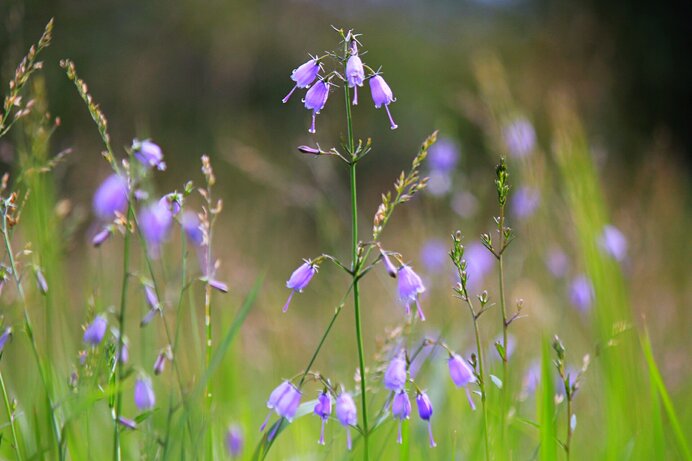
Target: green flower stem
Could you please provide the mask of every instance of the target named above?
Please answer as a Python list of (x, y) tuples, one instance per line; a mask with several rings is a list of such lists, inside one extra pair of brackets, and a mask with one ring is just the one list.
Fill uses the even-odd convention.
[(14, 448), (17, 460), (22, 461), (23, 459), (20, 449), (16, 430), (14, 417), (9, 400), (4, 379), (1, 370), (0, 372), (0, 387), (8, 417), (12, 435)]

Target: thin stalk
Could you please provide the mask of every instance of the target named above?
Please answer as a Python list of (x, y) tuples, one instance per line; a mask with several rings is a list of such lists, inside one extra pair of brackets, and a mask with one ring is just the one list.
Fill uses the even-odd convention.
[(352, 263), (351, 267), (353, 276), (353, 292), (356, 338), (357, 344), (360, 375), (361, 399), (363, 422), (364, 460), (368, 461), (369, 457), (369, 450), (368, 437), (369, 433), (368, 424), (366, 390), (366, 378), (364, 352), (361, 321), (359, 287), (358, 280), (359, 263), (358, 258), (357, 187), (356, 170), (357, 160), (355, 157), (355, 144), (352, 123), (352, 117), (350, 105), (350, 93), (347, 84), (344, 84), (344, 90), (346, 113), (349, 153), (351, 157), (350, 168), (350, 185), (351, 207), (352, 237)]
[[(212, 234), (212, 221), (214, 218), (210, 216), (210, 222), (208, 228), (208, 238), (206, 248), (206, 264), (205, 307), (206, 350), (205, 357), (206, 370), (210, 367), (212, 356), (212, 328), (211, 305), (212, 288), (210, 284), (212, 275), (212, 254), (211, 250)], [(207, 459), (213, 459), (213, 437), (211, 411), (212, 411), (212, 384), (211, 379), (206, 383), (205, 396), (205, 401), (206, 415), (209, 421), (209, 425), (207, 433)], [(210, 213), (212, 208), (211, 193), (211, 186), (208, 186), (208, 193), (207, 197)]]
[(503, 258), (503, 254), (507, 243), (505, 237), (504, 227), (505, 217), (505, 205), (500, 205), (500, 216), (498, 222), (498, 227), (500, 235), (500, 250), (497, 257), (499, 264), (499, 285), (503, 335), (503, 352), (502, 356), (503, 370), (502, 386), (501, 409), (501, 438), (503, 447), (506, 441), (505, 439), (506, 431), (506, 420), (508, 397), (508, 325), (507, 309), (506, 307), (504, 281)]
[(1, 370), (0, 372), (0, 386), (9, 420), (13, 441), (14, 448), (17, 460), (22, 461), (23, 459), (20, 449), (15, 425), (14, 417), (9, 400), (4, 379)]
[[(126, 300), (129, 281), (130, 241), (130, 233), (128, 228), (125, 233), (124, 239), (121, 296), (120, 310), (119, 315), (119, 326), (118, 345), (116, 357), (118, 357), (115, 383), (116, 391), (116, 398), (113, 441), (114, 439), (113, 457), (114, 461), (119, 461), (121, 457), (120, 434), (119, 419), (121, 415), (122, 407), (122, 395), (121, 384), (124, 368), (123, 360), (119, 360), (119, 355), (123, 348), (125, 332), (126, 310), (127, 303)], [(133, 214), (131, 205), (132, 201), (130, 196), (127, 214), (128, 222)]]
[(61, 448), (61, 440), (59, 426), (55, 413), (55, 409), (52, 402), (51, 393), (49, 388), (45, 370), (42, 363), (33, 331), (33, 325), (30, 317), (25, 293), (17, 269), (13, 251), (9, 238), (9, 232), (7, 226), (7, 209), (6, 209), (2, 216), (2, 231), (5, 248), (7, 253), (16, 287), (24, 308), (23, 311), (25, 327), (26, 332), (31, 344), (34, 357), (38, 367), (40, 376), (46, 395), (46, 401), (48, 405), (51, 418), (51, 426), (58, 448), (58, 452), (60, 461), (64, 459)]
[(485, 383), (483, 363), (483, 353), (481, 345), (480, 333), (478, 326), (478, 319), (470, 302), (469, 305), (473, 318), (474, 330), (477, 352), (477, 358), (479, 378), (479, 386), (481, 393), (481, 400), (483, 413), (483, 417), (485, 454), (485, 459), (490, 460), (488, 425), (488, 415), (486, 401)]
[(570, 394), (567, 399), (567, 434), (566, 441), (564, 447), (567, 461), (569, 461), (570, 457), (570, 447), (572, 435), (572, 427), (571, 423), (572, 411), (572, 397)]

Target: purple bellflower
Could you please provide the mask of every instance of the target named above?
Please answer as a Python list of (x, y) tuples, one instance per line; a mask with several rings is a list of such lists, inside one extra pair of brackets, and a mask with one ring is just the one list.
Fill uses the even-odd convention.
[(375, 75), (369, 80), (372, 98), (376, 109), (384, 105), (390, 121), (390, 128), (393, 130), (399, 127), (394, 121), (389, 110), (389, 104), (396, 101), (390, 88), (384, 79), (379, 75)]
[(182, 196), (178, 193), (170, 193), (163, 196), (159, 201), (163, 205), (167, 207), (172, 216), (176, 216), (180, 212), (182, 207), (181, 204), (182, 200)]
[(196, 213), (189, 211), (185, 211), (182, 216), (181, 220), (181, 224), (188, 240), (193, 246), (198, 247), (202, 246), (204, 239), (204, 234), (200, 226), (200, 221)]
[(570, 285), (569, 292), (570, 300), (574, 307), (575, 307), (582, 312), (588, 311), (591, 307), (594, 297), (594, 290), (591, 282), (588, 277), (582, 274), (574, 278)]
[(419, 416), (422, 420), (427, 421), (428, 425), (429, 439), (430, 443), (430, 447), (436, 447), (436, 443), (433, 437), (431, 422), (430, 420), (433, 413), (433, 408), (430, 400), (428, 396), (424, 391), (417, 392), (416, 400)]
[(459, 147), (455, 142), (448, 138), (442, 138), (430, 147), (427, 159), (429, 167), (432, 171), (437, 171), (443, 173), (451, 173), (455, 168), (459, 159)]
[(154, 407), (156, 400), (151, 380), (147, 377), (140, 377), (135, 381), (134, 392), (134, 400), (135, 404), (140, 411), (148, 410)]
[(511, 201), (513, 214), (520, 219), (528, 218), (532, 216), (540, 203), (541, 198), (539, 192), (533, 188), (524, 186), (519, 188), (514, 196), (513, 200)]
[(599, 239), (599, 246), (608, 254), (618, 261), (623, 261), (626, 256), (628, 244), (626, 238), (618, 228), (612, 225), (606, 225), (603, 230)]
[(118, 419), (118, 423), (127, 428), (131, 430), (136, 430), (137, 426), (136, 422), (134, 420), (127, 418), (123, 416), (119, 416)]
[(352, 54), (349, 58), (346, 65), (346, 77), (349, 87), (354, 88), (353, 106), (358, 104), (358, 86), (362, 87), (365, 77), (363, 64), (360, 58), (357, 54)]
[(348, 450), (352, 450), (352, 441), (350, 429), (350, 426), (355, 426), (357, 423), (357, 411), (355, 403), (351, 395), (347, 392), (343, 392), (336, 398), (335, 410), (337, 418), (342, 425), (346, 428), (347, 434), (347, 446)]
[(112, 231), (110, 227), (106, 227), (94, 235), (91, 242), (94, 247), (98, 247), (104, 243), (111, 235)]
[(169, 353), (165, 350), (162, 350), (157, 356), (154, 363), (153, 367), (153, 371), (155, 375), (160, 375), (165, 370), (165, 366), (166, 362), (169, 357)]
[(316, 59), (311, 59), (292, 71), (291, 78), (296, 84), (283, 99), (282, 102), (286, 103), (297, 88), (306, 88), (311, 85), (319, 73), (320, 65)]
[[(289, 381), (285, 380), (273, 390), (267, 402), (267, 407), (275, 412), (280, 417), (285, 418), (291, 423), (300, 404), (301, 397), (301, 393), (295, 385)], [(271, 415), (271, 410), (264, 422), (260, 428), (260, 432), (265, 429)], [(279, 426), (277, 425), (269, 436), (270, 441), (271, 440)]]
[(418, 275), (413, 270), (410, 266), (404, 264), (399, 268), (398, 275), (398, 291), (399, 297), (406, 307), (407, 316), (410, 312), (410, 305), (413, 301), (416, 303), (418, 315), (422, 321), (425, 321), (425, 317), (421, 308), (419, 300), (419, 295), (425, 291), (422, 281)]
[(475, 406), (468, 387), (468, 384), (476, 382), (476, 377), (471, 368), (464, 359), (457, 354), (451, 354), (448, 363), (451, 379), (457, 387), (465, 387), (467, 398), (472, 409), (475, 410)]
[(287, 311), (292, 298), (295, 292), (302, 292), (307, 286), (315, 274), (316, 274), (319, 267), (308, 261), (306, 261), (293, 272), (286, 284), (287, 288), (291, 289), (291, 292), (282, 310), (283, 312)]
[(104, 338), (106, 332), (107, 326), (107, 321), (106, 317), (102, 315), (97, 315), (93, 320), (86, 328), (83, 337), (83, 341), (88, 344), (95, 346), (101, 343)]
[(139, 225), (145, 240), (146, 240), (154, 254), (156, 254), (160, 245), (167, 239), (172, 223), (172, 217), (171, 213), (166, 205), (161, 204), (161, 202), (154, 202), (139, 212)]
[(11, 337), (12, 335), (12, 329), (7, 327), (0, 337), (0, 354), (1, 354), (6, 344)]
[(392, 401), (391, 406), (391, 411), (394, 418), (398, 420), (398, 434), (397, 441), (400, 445), (402, 442), (402, 420), (409, 419), (411, 411), (411, 403), (407, 393), (403, 389), (402, 391), (397, 392)]
[(242, 452), (243, 447), (244, 443), (242, 431), (239, 426), (234, 424), (229, 427), (226, 433), (225, 442), (226, 448), (229, 455), (233, 458), (239, 457)]
[(332, 400), (330, 396), (327, 392), (322, 392), (319, 396), (316, 404), (314, 408), (314, 413), (321, 418), (321, 428), (320, 437), (317, 444), (325, 445), (324, 437), (324, 433), (325, 425), (328, 419), (332, 412)]
[(313, 134), (316, 133), (315, 123), (316, 121), (316, 115), (319, 114), (326, 104), (329, 94), (329, 83), (322, 80), (319, 80), (309, 88), (303, 101), (306, 109), (313, 111), (312, 116), (312, 122), (311, 127), (308, 131)]
[(128, 362), (129, 358), (129, 348), (127, 340), (123, 341), (122, 348), (120, 349), (119, 358), (120, 362), (121, 360), (124, 364)]
[(386, 388), (392, 391), (400, 391), (404, 389), (407, 379), (407, 365), (403, 349), (391, 360), (384, 374), (383, 382)]
[(163, 159), (162, 149), (156, 144), (149, 140), (140, 141), (135, 139), (132, 144), (132, 148), (135, 158), (146, 167), (156, 168), (161, 171), (166, 170), (166, 165)]
[(520, 158), (525, 157), (533, 152), (536, 142), (536, 134), (533, 126), (528, 119), (521, 117), (512, 121), (505, 126), (502, 131), (504, 142), (511, 156)]
[(396, 278), (398, 270), (397, 269), (387, 254), (384, 250), (380, 250), (384, 266), (387, 272), (392, 278)]
[(421, 250), (421, 256), (423, 264), (428, 272), (438, 273), (445, 269), (445, 266), (449, 260), (449, 257), (447, 251), (447, 245), (444, 241), (437, 239), (431, 239), (425, 243)]
[(118, 214), (125, 214), (128, 204), (128, 185), (126, 179), (116, 174), (112, 174), (99, 186), (94, 195), (92, 204), (94, 212), (98, 218), (104, 221), (111, 221)]

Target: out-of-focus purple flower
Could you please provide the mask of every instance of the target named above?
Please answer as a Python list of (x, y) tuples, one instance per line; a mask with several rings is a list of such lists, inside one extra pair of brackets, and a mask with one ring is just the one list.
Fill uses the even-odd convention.
[(355, 403), (351, 395), (347, 392), (343, 392), (337, 397), (335, 407), (336, 416), (340, 423), (346, 428), (347, 434), (347, 446), (348, 450), (352, 450), (352, 441), (350, 429), (350, 426), (355, 426), (357, 423), (357, 411)]
[(330, 395), (325, 391), (318, 396), (318, 400), (314, 408), (314, 413), (321, 418), (321, 428), (320, 437), (317, 444), (325, 445), (324, 437), (324, 433), (325, 425), (328, 419), (332, 412), (332, 401)]
[(234, 424), (228, 427), (225, 438), (226, 448), (229, 455), (233, 458), (240, 456), (243, 448), (244, 442), (242, 430), (239, 426)]
[(465, 247), (464, 258), (467, 262), (468, 284), (469, 290), (474, 290), (480, 287), (481, 282), (491, 269), (494, 263), (494, 258), (487, 249), (480, 242), (473, 242)]
[(135, 158), (146, 167), (156, 168), (161, 171), (166, 170), (166, 165), (163, 159), (162, 149), (155, 143), (149, 140), (140, 141), (136, 139), (133, 140), (132, 148)]
[(136, 430), (137, 426), (136, 422), (133, 420), (119, 415), (118, 419), (118, 423), (129, 429), (134, 430)]
[(152, 309), (159, 309), (160, 305), (158, 297), (153, 287), (148, 285), (144, 285), (145, 297), (147, 302)]
[(48, 285), (44, 275), (40, 268), (36, 268), (35, 271), (35, 275), (38, 287), (40, 292), (45, 295), (48, 291)]
[(158, 247), (167, 239), (172, 223), (172, 216), (167, 206), (161, 204), (161, 202), (154, 202), (140, 211), (138, 220), (140, 228), (145, 239), (154, 252), (158, 251)]
[(181, 210), (182, 206), (182, 198), (181, 194), (175, 192), (164, 195), (159, 201), (162, 205), (167, 207), (168, 210), (172, 216), (176, 216)]
[(436, 447), (436, 443), (433, 437), (431, 422), (431, 417), (433, 413), (433, 408), (430, 400), (427, 394), (423, 390), (417, 394), (416, 401), (418, 409), (419, 416), (422, 420), (427, 421), (428, 425), (429, 439), (430, 443), (430, 447)]
[(354, 89), (353, 105), (358, 105), (358, 98), (357, 87), (360, 86), (362, 87), (365, 76), (363, 64), (360, 58), (357, 54), (352, 54), (349, 58), (346, 65), (346, 75), (348, 86)]
[(459, 147), (455, 142), (448, 138), (444, 138), (439, 140), (430, 147), (427, 158), (428, 164), (431, 170), (446, 173), (451, 173), (455, 168), (459, 159)]
[(445, 195), (451, 191), (452, 187), (452, 178), (450, 173), (437, 170), (432, 170), (428, 176), (426, 191), (436, 197), (440, 197)]
[(312, 59), (293, 70), (291, 78), (296, 84), (282, 100), (283, 103), (286, 103), (297, 88), (307, 88), (314, 81), (318, 74), (320, 69), (320, 65), (316, 59)]
[(229, 291), (228, 286), (227, 284), (221, 281), (214, 279), (210, 279), (208, 283), (213, 288), (223, 293), (227, 293)]
[(141, 411), (149, 410), (154, 407), (156, 400), (151, 380), (147, 377), (140, 377), (135, 381), (134, 392), (134, 401), (137, 407)]
[(534, 150), (536, 142), (536, 134), (533, 126), (529, 120), (523, 117), (520, 117), (510, 122), (503, 128), (502, 132), (505, 144), (510, 154), (516, 157), (524, 157), (530, 154)]
[(627, 239), (621, 231), (613, 225), (606, 225), (601, 234), (599, 240), (599, 246), (608, 254), (618, 261), (623, 261), (626, 257), (628, 245)]
[(476, 378), (471, 368), (463, 358), (457, 354), (451, 354), (448, 362), (449, 370), (451, 379), (457, 387), (465, 386), (476, 381)]
[(98, 218), (104, 221), (111, 221), (117, 214), (125, 214), (128, 204), (128, 187), (126, 179), (116, 174), (112, 174), (99, 186), (94, 195), (92, 204), (94, 212)]
[(569, 265), (569, 260), (566, 254), (560, 248), (556, 247), (552, 247), (549, 251), (545, 259), (545, 262), (548, 269), (554, 277), (559, 278), (564, 277), (568, 269)]
[(307, 154), (318, 155), (322, 152), (321, 151), (320, 149), (311, 147), (306, 145), (302, 145), (297, 148), (301, 153)]
[(522, 219), (532, 216), (540, 203), (541, 198), (539, 192), (533, 188), (525, 186), (519, 188), (510, 202), (512, 207), (512, 211), (515, 217)]
[(96, 233), (92, 239), (92, 244), (94, 247), (98, 247), (102, 244), (111, 236), (112, 232), (110, 228), (111, 227), (107, 227)]
[(321, 79), (309, 88), (304, 99), (305, 108), (312, 111), (312, 122), (311, 127), (308, 131), (313, 134), (317, 131), (315, 125), (316, 119), (316, 115), (319, 114), (326, 104), (329, 94), (329, 84)]
[(129, 347), (127, 341), (124, 341), (118, 357), (120, 361), (124, 364), (128, 362), (129, 358)]
[(425, 317), (421, 308), (418, 296), (426, 290), (420, 278), (409, 265), (404, 264), (399, 268), (398, 275), (398, 292), (400, 300), (405, 304), (407, 315), (410, 315), (410, 305), (413, 301), (416, 303), (418, 315), (423, 322)]
[(451, 206), (456, 213), (463, 218), (472, 218), (478, 209), (478, 200), (470, 191), (463, 191), (453, 195)]
[(403, 419), (409, 419), (411, 411), (411, 403), (407, 393), (403, 389), (402, 391), (397, 392), (392, 401), (391, 408), (392, 416), (398, 420), (398, 434), (397, 441), (400, 445), (402, 442), (402, 433), (401, 428)]
[(102, 315), (97, 315), (93, 320), (86, 328), (83, 337), (83, 341), (86, 343), (94, 346), (100, 344), (104, 337), (106, 332), (107, 326), (107, 321), (106, 317)]
[(198, 247), (202, 246), (204, 239), (204, 234), (200, 226), (200, 221), (196, 213), (189, 211), (185, 211), (182, 216), (181, 221), (182, 227), (186, 235), (188, 240), (193, 246)]
[(421, 250), (421, 258), (426, 270), (432, 273), (438, 273), (445, 269), (445, 265), (449, 260), (447, 244), (441, 240), (437, 239), (431, 239), (425, 243)]
[(369, 81), (371, 93), (375, 108), (380, 108), (383, 104), (388, 114), (391, 130), (398, 128), (392, 117), (388, 105), (396, 100), (389, 86), (380, 75), (374, 75)]
[(8, 327), (5, 330), (0, 337), (0, 354), (1, 354), (6, 344), (11, 337), (12, 335), (12, 329)]
[[(300, 404), (301, 396), (301, 392), (290, 381), (285, 380), (273, 390), (267, 402), (267, 406), (270, 410), (274, 410), (278, 416), (285, 418), (291, 423)], [(271, 415), (271, 411), (259, 430), (264, 431)], [(270, 438), (273, 438), (273, 434), (270, 434)]]
[(153, 371), (155, 375), (160, 375), (165, 369), (166, 360), (169, 358), (169, 355), (165, 349), (158, 354), (153, 367)]
[(594, 298), (594, 291), (592, 283), (585, 275), (582, 274), (575, 277), (571, 282), (569, 292), (570, 300), (574, 307), (583, 312), (587, 311), (591, 308)]
[(384, 266), (387, 272), (392, 278), (396, 278), (398, 271), (397, 269), (387, 254), (384, 250), (381, 250), (381, 253), (383, 261)]
[(534, 393), (538, 386), (540, 382), (541, 372), (541, 364), (537, 361), (533, 361), (529, 366), (526, 371), (523, 378), (522, 383), (522, 390), (520, 396), (521, 400), (525, 400), (530, 395)]
[(386, 388), (392, 391), (399, 391), (404, 389), (407, 379), (407, 365), (404, 351), (402, 350), (394, 356), (394, 357), (390, 362), (384, 374), (383, 382)]
[(318, 268), (319, 267), (308, 261), (306, 261), (294, 271), (286, 283), (287, 288), (291, 289), (289, 296), (282, 310), (286, 312), (291, 301), (292, 297), (295, 292), (302, 292), (304, 288), (308, 285), (312, 278), (317, 272)]

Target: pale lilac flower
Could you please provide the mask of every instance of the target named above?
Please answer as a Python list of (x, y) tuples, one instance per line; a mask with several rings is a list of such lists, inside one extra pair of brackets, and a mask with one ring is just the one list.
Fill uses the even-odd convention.
[(432, 195), (436, 197), (444, 196), (452, 190), (452, 178), (450, 173), (437, 170), (432, 170), (428, 175), (428, 179), (427, 186), (425, 190)]
[(48, 291), (48, 285), (44, 275), (42, 271), (38, 268), (35, 269), (35, 274), (38, 288), (41, 293), (45, 295)]
[(302, 153), (315, 155), (319, 155), (322, 151), (320, 149), (311, 147), (306, 145), (302, 145), (297, 147), (298, 150)]
[(492, 268), (494, 263), (494, 258), (490, 252), (479, 242), (473, 242), (465, 247), (464, 258), (467, 262), (468, 284), (469, 291), (479, 288), (482, 281)]
[(325, 391), (318, 396), (318, 400), (314, 408), (314, 413), (321, 418), (321, 428), (320, 437), (317, 444), (325, 445), (324, 437), (324, 433), (325, 425), (329, 418), (332, 412), (332, 401), (330, 395)]
[(135, 404), (140, 411), (148, 410), (154, 407), (156, 400), (151, 380), (146, 377), (140, 377), (135, 381), (134, 392), (134, 400)]
[(293, 272), (286, 284), (287, 288), (291, 289), (289, 296), (282, 310), (286, 312), (291, 301), (292, 297), (295, 292), (302, 292), (304, 288), (308, 285), (312, 278), (317, 272), (318, 268), (319, 267), (308, 261), (306, 261)]
[(92, 204), (94, 212), (98, 218), (104, 221), (111, 221), (118, 214), (124, 214), (128, 206), (128, 185), (126, 179), (116, 174), (112, 174), (99, 186), (94, 195)]
[(476, 378), (472, 369), (462, 357), (457, 354), (451, 354), (448, 362), (449, 370), (451, 379), (457, 387), (465, 386), (476, 381)]
[(390, 88), (383, 78), (379, 75), (375, 75), (369, 80), (372, 98), (376, 108), (379, 108), (384, 105), (390, 121), (390, 126), (392, 130), (398, 128), (392, 117), (388, 105), (393, 102), (396, 101)]
[(594, 299), (594, 291), (592, 283), (586, 275), (580, 274), (571, 281), (569, 292), (570, 296), (570, 300), (574, 307), (583, 312), (587, 311), (590, 309)]
[(242, 430), (239, 426), (234, 424), (230, 426), (227, 430), (225, 440), (226, 448), (229, 455), (233, 458), (240, 456), (243, 448), (244, 442)]
[[(286, 419), (291, 423), (300, 404), (301, 397), (301, 393), (295, 385), (289, 381), (285, 380), (273, 390), (267, 402), (267, 407), (275, 412), (278, 416)], [(260, 432), (264, 430), (268, 422), (271, 415), (271, 411), (260, 428)], [(273, 438), (273, 433), (268, 437)], [(277, 426), (275, 430), (279, 428)]]
[(337, 397), (335, 407), (336, 416), (340, 423), (346, 428), (347, 434), (347, 446), (348, 450), (352, 450), (352, 441), (350, 429), (350, 426), (355, 426), (357, 423), (357, 411), (355, 403), (352, 397), (349, 393), (343, 392)]
[(182, 196), (178, 193), (173, 193), (165, 194), (159, 201), (162, 205), (167, 207), (172, 216), (176, 216), (180, 212), (182, 208)]
[(91, 324), (89, 324), (85, 330), (83, 337), (83, 341), (86, 343), (94, 346), (100, 344), (104, 337), (106, 332), (107, 326), (107, 321), (106, 317), (102, 315), (97, 315), (93, 320)]
[(424, 244), (421, 250), (421, 257), (423, 264), (428, 272), (437, 273), (445, 269), (445, 266), (449, 260), (447, 244), (443, 241), (438, 239), (431, 239)]
[(392, 391), (399, 391), (404, 389), (407, 379), (407, 365), (404, 351), (402, 350), (394, 356), (394, 357), (390, 362), (384, 374), (383, 382), (386, 388)]
[(163, 159), (162, 149), (156, 144), (149, 140), (140, 141), (136, 139), (133, 140), (132, 148), (134, 155), (144, 166), (154, 168), (154, 167), (161, 171), (166, 170), (166, 165)]
[(208, 283), (213, 288), (223, 293), (227, 293), (229, 291), (228, 286), (227, 284), (221, 281), (214, 279), (210, 279)]
[(504, 142), (511, 156), (522, 158), (533, 152), (536, 142), (536, 134), (533, 126), (530, 121), (525, 118), (521, 117), (512, 121), (505, 126), (502, 131)]
[(105, 228), (104, 228), (96, 234), (94, 236), (92, 239), (92, 244), (94, 247), (98, 247), (102, 244), (111, 236), (112, 232), (110, 228), (111, 227), (107, 227)]
[(398, 275), (398, 292), (400, 300), (405, 304), (407, 315), (410, 314), (410, 304), (414, 302), (416, 303), (418, 315), (423, 322), (425, 317), (421, 308), (419, 300), (419, 295), (425, 291), (422, 281), (418, 275), (413, 270), (410, 266), (404, 264), (399, 268)]
[(431, 417), (433, 413), (433, 408), (430, 400), (428, 396), (425, 392), (421, 391), (422, 392), (417, 393), (416, 401), (418, 409), (419, 416), (422, 420), (427, 421), (428, 425), (429, 439), (430, 443), (430, 447), (436, 447), (436, 443), (433, 437), (431, 422)]
[(528, 218), (533, 215), (540, 203), (541, 198), (539, 193), (536, 189), (525, 186), (518, 189), (510, 202), (514, 216), (520, 219)]
[(380, 250), (383, 261), (384, 266), (387, 272), (392, 278), (396, 278), (398, 270), (392, 262), (388, 255), (387, 254), (384, 250)]
[(307, 88), (314, 81), (318, 74), (320, 69), (320, 65), (316, 59), (312, 59), (293, 70), (291, 78), (296, 84), (290, 91), (282, 101), (284, 103), (288, 102), (289, 98), (297, 88)]
[(153, 371), (155, 375), (160, 375), (165, 369), (166, 360), (168, 359), (168, 355), (167, 351), (163, 350), (158, 354), (153, 367)]
[(567, 272), (569, 265), (569, 260), (566, 254), (560, 248), (556, 247), (552, 247), (547, 254), (545, 262), (548, 269), (554, 277), (559, 278), (564, 277)]
[(407, 393), (403, 389), (402, 391), (397, 392), (392, 401), (391, 408), (392, 416), (398, 420), (398, 434), (397, 441), (400, 445), (402, 442), (402, 420), (409, 419), (411, 411), (411, 403)]
[(308, 131), (313, 134), (316, 132), (315, 123), (317, 114), (319, 114), (326, 104), (329, 94), (329, 83), (319, 79), (316, 83), (309, 88), (303, 101), (306, 109), (313, 111), (312, 116), (312, 123), (311, 127)]
[(127, 341), (124, 341), (121, 348), (119, 353), (118, 358), (123, 363), (127, 363), (129, 359), (129, 347)]
[(618, 261), (623, 261), (626, 256), (628, 245), (627, 239), (621, 231), (616, 227), (612, 225), (606, 225), (603, 230), (599, 239), (599, 245), (601, 249)]
[(202, 246), (204, 239), (204, 234), (200, 226), (200, 221), (196, 213), (189, 211), (185, 211), (182, 216), (181, 221), (182, 227), (188, 240), (193, 246), (198, 247)]
[(459, 159), (459, 147), (455, 142), (448, 138), (444, 138), (439, 140), (430, 147), (427, 158), (428, 164), (431, 170), (443, 173), (451, 173), (455, 168)]
[(127, 418), (123, 416), (119, 416), (118, 419), (118, 423), (129, 429), (134, 430), (136, 430), (137, 426), (136, 422), (134, 420)]
[(11, 339), (12, 333), (12, 329), (7, 327), (0, 337), (0, 354), (1, 354), (7, 342)]
[(172, 217), (170, 212), (167, 207), (159, 202), (154, 202), (140, 211), (138, 220), (140, 228), (145, 239), (150, 246), (155, 255), (160, 245), (165, 242), (168, 237), (172, 222)]
[(362, 87), (365, 76), (363, 64), (360, 58), (357, 54), (352, 54), (349, 58), (346, 65), (346, 77), (349, 87), (354, 88), (353, 106), (358, 104), (358, 98), (357, 87), (360, 86)]

